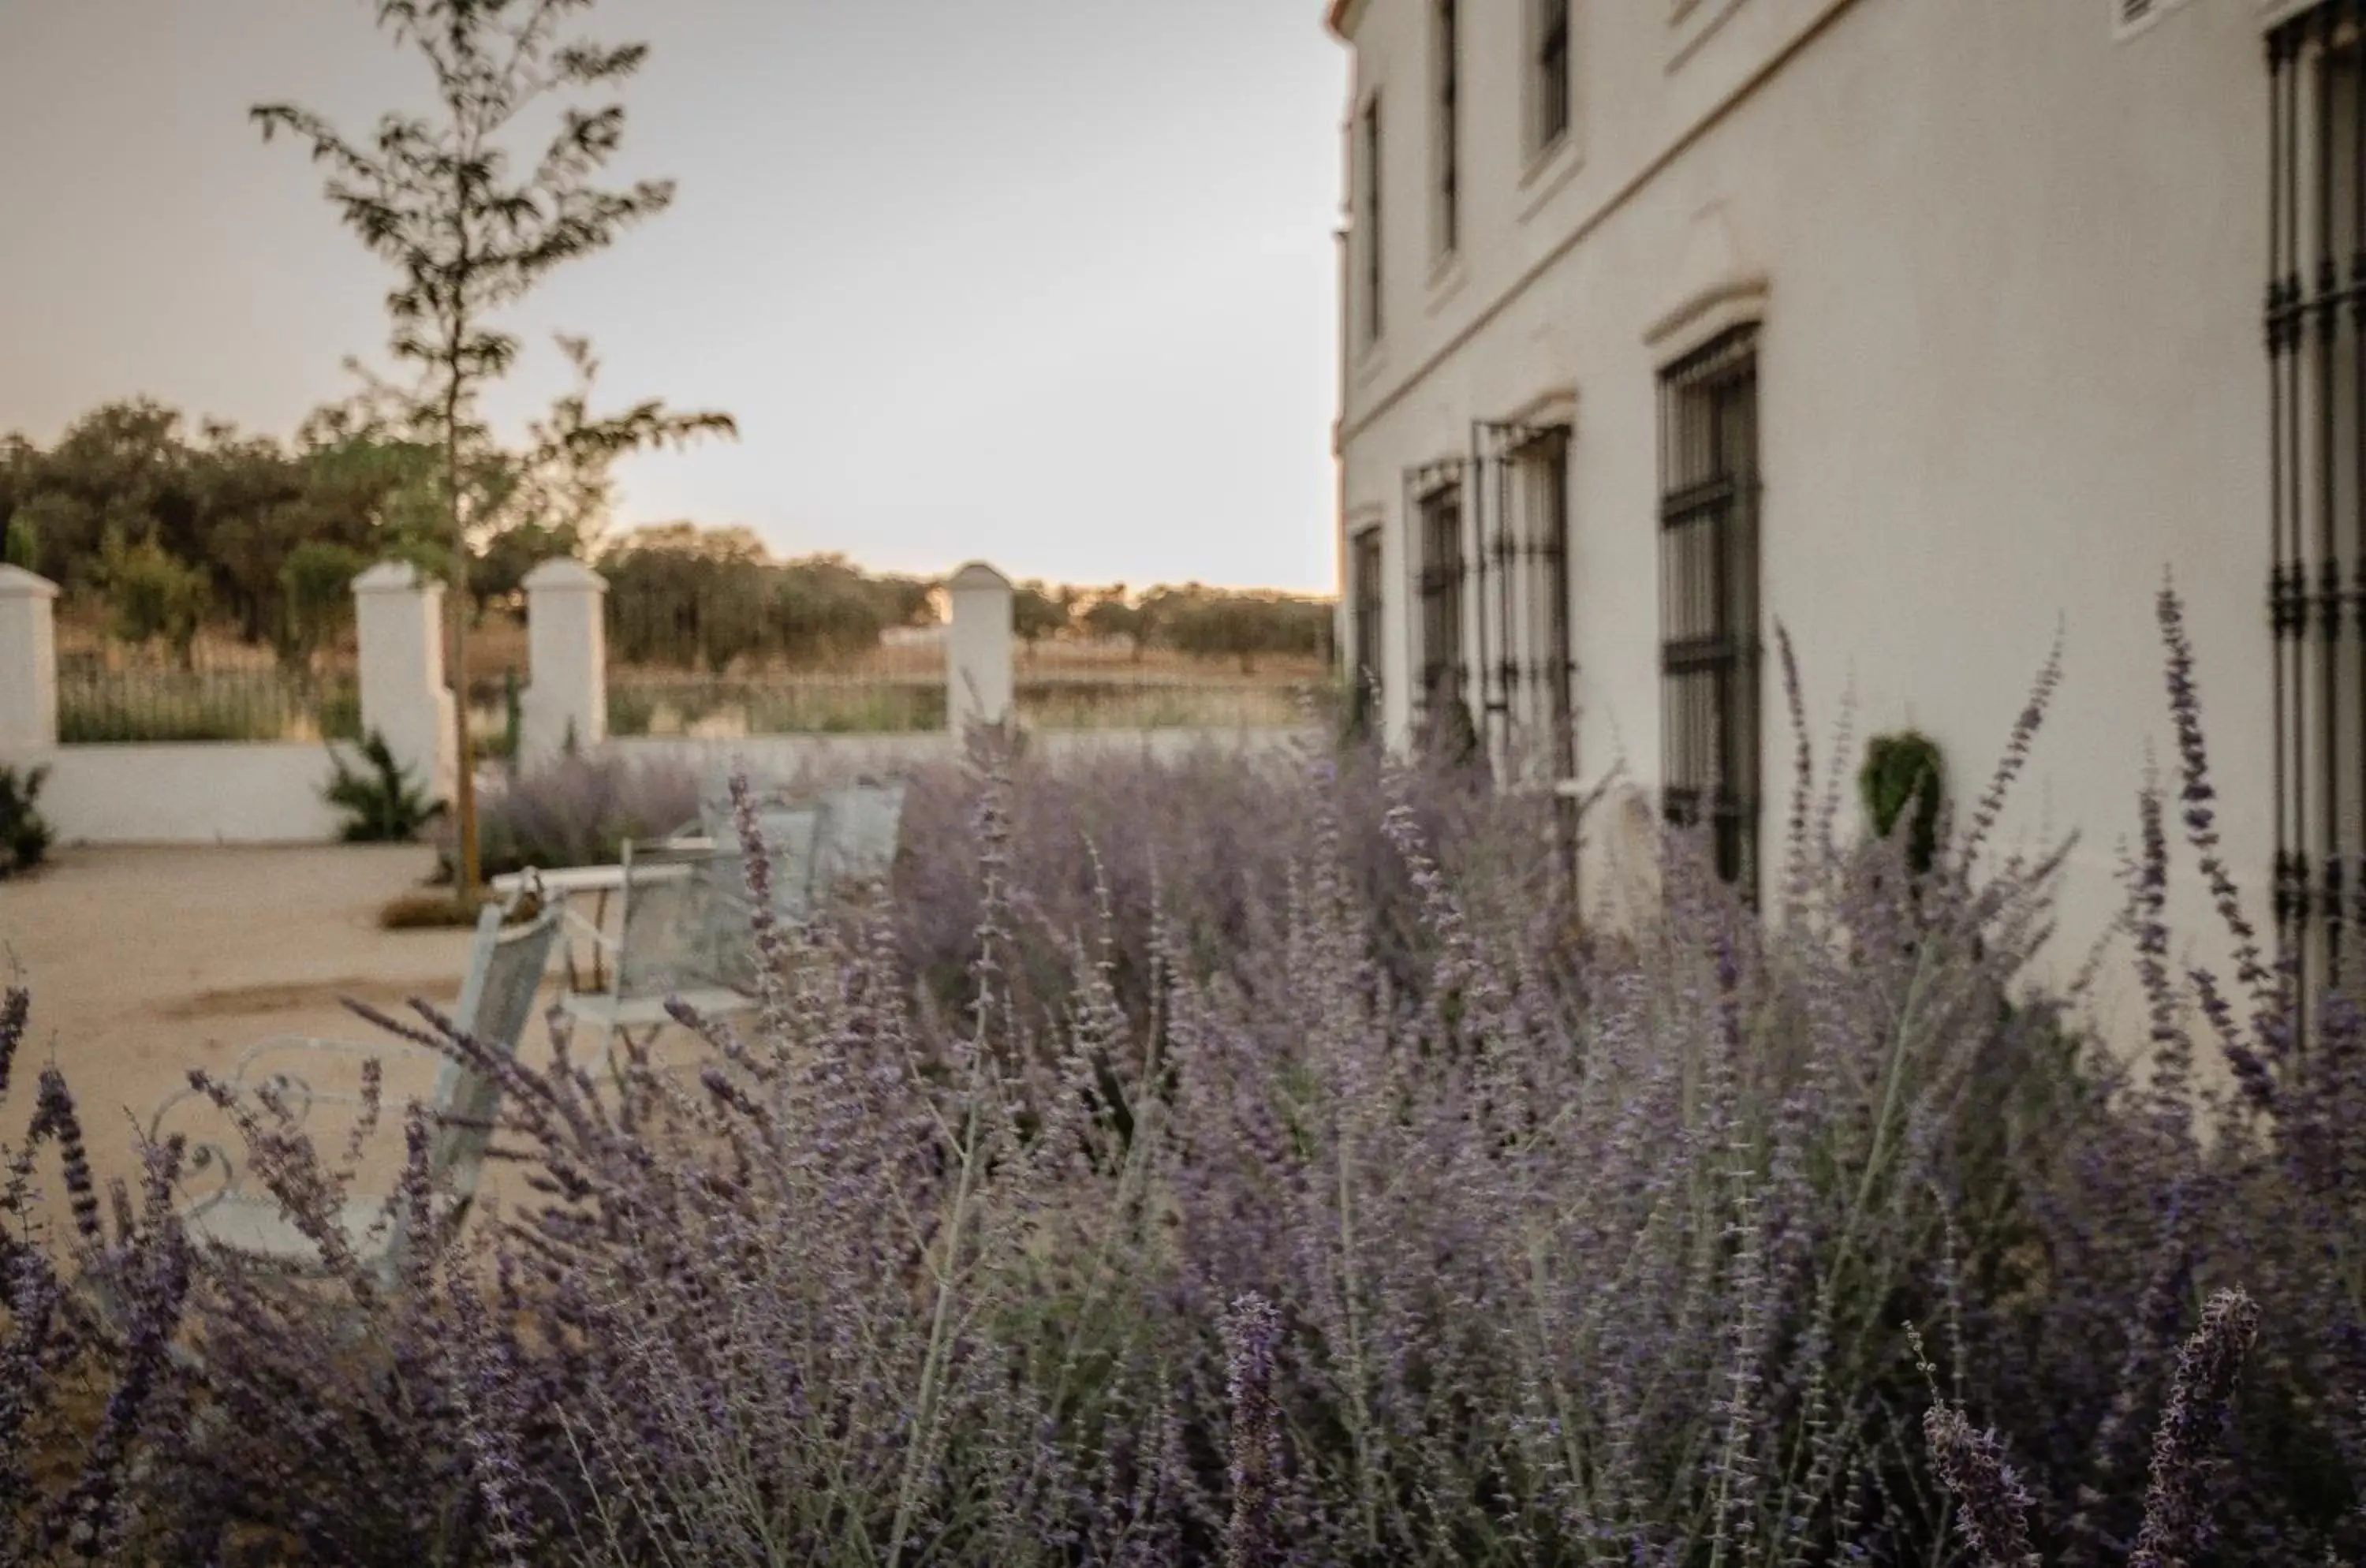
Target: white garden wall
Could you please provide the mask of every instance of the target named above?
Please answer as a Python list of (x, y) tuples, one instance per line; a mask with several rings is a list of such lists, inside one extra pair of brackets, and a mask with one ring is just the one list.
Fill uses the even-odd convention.
[(334, 772), (329, 750), (318, 742), (73, 746), (28, 759), (51, 770), (39, 804), (62, 843), (258, 843), (333, 840), (338, 835), (339, 815), (323, 802), (321, 790)]

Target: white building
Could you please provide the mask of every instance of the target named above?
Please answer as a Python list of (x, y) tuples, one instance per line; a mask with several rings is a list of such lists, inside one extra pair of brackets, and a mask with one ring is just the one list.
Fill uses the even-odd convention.
[(2008, 823), (2008, 840), (2078, 829), (2065, 942), (2097, 932), (2118, 908), (2117, 846), (2134, 836), (2148, 746), (2173, 770), (2154, 594), (2173, 570), (2198, 648), (2230, 863), (2264, 920), (2277, 865), (2315, 917), (2366, 895), (2366, 534), (2358, 456), (2366, 448), (2366, 98), (2357, 91), (2360, 0), (1337, 0), (1328, 19), (1353, 51), (1343, 272), (1341, 646), (1375, 671), (1389, 735), (1411, 735), (1431, 689), (1462, 694), (1502, 760), (1589, 788), (1618, 770), (1636, 786), (1584, 838), (1589, 896), (1622, 887), (1620, 816), (1696, 803), (1718, 820), (1726, 872), (1763, 885), (1779, 866), (1792, 746), (1773, 643), (1778, 622), (1795, 642), (1820, 752), (1851, 699), (1857, 738), (1911, 726), (1941, 743), (1959, 801), (1982, 786), (2059, 628), (2067, 675)]

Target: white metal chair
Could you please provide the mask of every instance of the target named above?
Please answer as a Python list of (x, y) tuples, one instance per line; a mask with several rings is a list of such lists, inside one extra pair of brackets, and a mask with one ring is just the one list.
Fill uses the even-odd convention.
[[(570, 994), (560, 1004), (569, 1016), (601, 1032), (597, 1062), (603, 1060), (617, 1033), (660, 1027), (670, 1019), (670, 1004), (677, 998), (705, 1015), (721, 1017), (749, 1010), (756, 1002), (756, 976), (745, 856), (735, 838), (706, 848), (685, 848), (670, 841), (624, 847), (617, 931), (593, 936), (603, 952), (609, 982), (603, 989)], [(811, 806), (761, 811), (772, 910), (783, 920), (803, 919), (808, 912), (823, 812)]]
[(907, 783), (902, 779), (865, 777), (825, 794), (821, 801), (827, 826), (816, 868), (816, 897), (827, 896), (851, 881), (867, 883), (885, 877), (892, 869), (899, 843), (901, 819), (907, 794)]
[[(571, 995), (561, 1004), (571, 1017), (601, 1032), (601, 1060), (619, 1032), (662, 1027), (676, 998), (705, 1015), (725, 1018), (755, 1007), (757, 980), (748, 867), (727, 783), (711, 784), (702, 799), (701, 832), (625, 848), (617, 931), (594, 935), (608, 979), (606, 987)], [(884, 877), (896, 852), (906, 787), (904, 781), (866, 778), (808, 800), (760, 791), (753, 808), (767, 863), (769, 900), (775, 919), (786, 925), (806, 919), (820, 901), (849, 883)]]
[[(358, 1091), (317, 1087), (304, 1056), (357, 1065), (367, 1058), (430, 1058), (441, 1062), (428, 1106), (434, 1123), (427, 1172), (440, 1209), (456, 1218), (474, 1197), (502, 1093), (500, 1082), (439, 1052), (394, 1039), (371, 1044), (292, 1036), (263, 1041), (243, 1055), (222, 1087), (268, 1122), (281, 1110), (299, 1124), (320, 1105), (361, 1106)], [(504, 1055), (514, 1055), (528, 1024), (558, 931), (559, 909), (551, 904), (512, 929), (503, 929), (504, 908), (489, 905), (479, 916), (460, 996), (451, 1017), (456, 1027)], [(317, 1245), (296, 1227), (269, 1190), (249, 1184), (244, 1151), (234, 1154), (227, 1141), (197, 1141), (187, 1153), (185, 1177), (220, 1182), (180, 1212), (187, 1235), (199, 1244), (303, 1270), (316, 1269), (324, 1263)], [(411, 1241), (408, 1217), (390, 1193), (347, 1201), (336, 1218), (356, 1258), (383, 1276), (392, 1272)], [(211, 1101), (194, 1086), (164, 1100), (149, 1121), (151, 1139), (168, 1137), (167, 1121), (182, 1109)], [(292, 1055), (299, 1062), (267, 1067)]]

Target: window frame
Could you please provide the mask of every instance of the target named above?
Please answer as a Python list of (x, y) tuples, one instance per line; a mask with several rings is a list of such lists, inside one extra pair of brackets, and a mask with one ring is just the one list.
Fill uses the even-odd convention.
[(1368, 713), (1378, 715), (1386, 687), (1384, 671), (1387, 592), (1384, 533), (1381, 523), (1376, 519), (1350, 528), (1348, 536), (1349, 651), (1351, 664), (1347, 673), (1353, 694)]
[(1763, 737), (1762, 602), (1760, 335), (1758, 321), (1731, 324), (1660, 367), (1659, 498), (1662, 816), (1673, 826), (1708, 826), (1716, 872), (1755, 908), (1763, 880), (1762, 787)]
[(1572, 138), (1575, 119), (1574, 38), (1576, 0), (1529, 0), (1523, 75), (1526, 83), (1527, 152), (1531, 161), (1540, 160)]
[(1359, 278), (1362, 294), (1358, 320), (1361, 345), (1368, 351), (1383, 341), (1386, 326), (1385, 293), (1386, 278), (1382, 226), (1384, 214), (1382, 168), (1385, 131), (1381, 92), (1376, 88), (1367, 96), (1358, 114), (1356, 163), (1360, 174), (1358, 227), (1363, 237)]
[(1459, 0), (1431, 0), (1433, 141), (1432, 145), (1433, 255), (1440, 263), (1458, 254), (1461, 247), (1461, 88), (1462, 21)]
[(1465, 536), (1468, 526), (1464, 468), (1458, 459), (1414, 469), (1408, 479), (1408, 511), (1419, 636), (1414, 697), (1425, 716), (1438, 710), (1441, 689), (1448, 699), (1467, 702), (1470, 692), (1466, 597), (1470, 563)]

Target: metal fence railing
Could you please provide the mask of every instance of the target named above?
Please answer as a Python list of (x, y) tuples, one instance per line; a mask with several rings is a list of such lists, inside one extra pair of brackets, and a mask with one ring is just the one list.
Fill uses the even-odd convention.
[[(65, 744), (355, 739), (361, 734), (358, 688), (351, 673), (310, 674), (271, 667), (175, 669), (148, 666), (117, 669), (74, 660), (59, 671), (59, 739)], [(894, 674), (779, 673), (726, 677), (622, 670), (612, 672), (608, 690), (609, 730), (620, 736), (670, 735), (878, 734), (942, 730), (949, 721), (943, 679)], [(1304, 681), (1103, 671), (1022, 673), (1014, 685), (1017, 717), (1036, 729), (1286, 728), (1324, 711), (1328, 689)], [(473, 682), (471, 708), (480, 745), (497, 748), (505, 734), (503, 690), (495, 680)]]
[(887, 677), (807, 674), (727, 677), (613, 672), (608, 686), (608, 728), (617, 735), (754, 735), (800, 733), (885, 733), (941, 729), (947, 721), (943, 682)]
[(1312, 689), (1302, 682), (1237, 678), (1204, 679), (1162, 675), (1135, 678), (1115, 672), (1058, 679), (1019, 680), (1013, 695), (1021, 724), (1040, 729), (1141, 728), (1145, 729), (1194, 728), (1223, 729), (1288, 728), (1303, 722)]
[(359, 739), (361, 726), (358, 687), (351, 676), (317, 676), (273, 668), (189, 670), (139, 668), (114, 670), (70, 664), (60, 671), (57, 684), (59, 737), (66, 744), (209, 741), (264, 741)]

